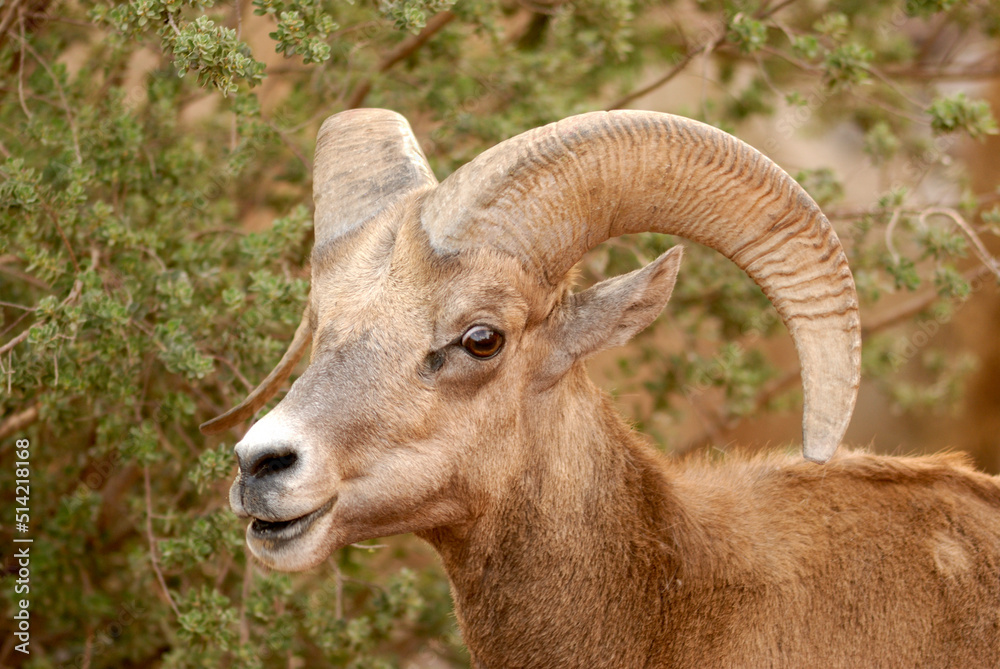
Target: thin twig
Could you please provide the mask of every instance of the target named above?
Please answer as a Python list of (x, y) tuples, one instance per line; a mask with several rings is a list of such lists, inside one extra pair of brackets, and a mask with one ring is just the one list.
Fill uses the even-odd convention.
[(1, 21), (0, 19), (0, 36), (7, 32), (13, 22), (14, 18), (19, 14), (21, 0), (13, 0), (9, 6), (7, 12)]
[(174, 32), (176, 36), (180, 36), (181, 33), (175, 21), (172, 13), (168, 11), (167, 14), (168, 22)]
[(58, 221), (58, 217), (54, 211), (47, 204), (43, 202), (42, 205), (52, 221), (58, 233), (62, 240), (77, 274), (80, 274), (80, 267), (75, 254), (70, 243)]
[(674, 67), (665, 74), (649, 84), (632, 91), (605, 107), (605, 111), (620, 109), (631, 102), (667, 84), (680, 73), (698, 56), (703, 53), (711, 53), (723, 38), (725, 34), (724, 29), (721, 34), (694, 48), (689, 49), (682, 58)]
[(14, 303), (4, 301), (0, 301), (0, 306), (5, 307), (11, 308), (15, 308), (27, 311), (35, 311), (39, 307), (29, 307), (22, 305)]
[[(28, 337), (30, 332), (36, 325), (32, 325), (7, 343), (0, 347), (0, 355), (1, 355), (12, 349), (22, 342)], [(62, 305), (64, 306), (73, 302), (78, 298), (82, 291), (83, 284), (81, 280), (77, 279), (74, 283), (73, 287), (69, 295), (63, 300)]]
[(95, 26), (92, 22), (75, 19), (39, 12), (27, 12), (26, 16), (31, 19), (49, 21), (53, 21), (66, 24), (88, 28), (92, 28)]
[(161, 569), (158, 561), (156, 543), (153, 532), (152, 519), (152, 496), (151, 489), (150, 474), (148, 465), (144, 465), (143, 469), (144, 475), (145, 498), (146, 508), (146, 532), (149, 544), (150, 556), (153, 569), (165, 597), (178, 619), (181, 614), (168, 589)]
[(952, 208), (931, 207), (922, 211), (920, 215), (920, 222), (926, 225), (926, 218), (937, 215), (948, 217), (966, 235), (973, 245), (977, 255), (983, 264), (1000, 279), (1000, 263), (991, 255), (978, 235), (959, 213)]
[(15, 268), (5, 266), (5, 263), (0, 263), (0, 272), (7, 274), (25, 282), (37, 288), (51, 292), (52, 290), (52, 286), (46, 282), (22, 271)]
[(158, 256), (154, 250), (148, 247), (142, 246), (136, 246), (141, 250), (153, 259), (159, 265), (161, 272), (167, 272), (168, 268), (167, 264)]
[(895, 248), (892, 237), (896, 225), (900, 217), (901, 208), (895, 208), (892, 214), (885, 231), (885, 240), (887, 249), (889, 252), (894, 264), (898, 265), (900, 261), (900, 257)]
[[(383, 57), (376, 68), (376, 72), (380, 74), (386, 72), (399, 62), (410, 56), (420, 48), (434, 35), (456, 18), (455, 14), (447, 10), (437, 14), (428, 20), (423, 29), (416, 35), (409, 36)], [(364, 78), (353, 90), (345, 104), (345, 109), (355, 109), (361, 107), (372, 86), (372, 78)]]
[(33, 423), (38, 419), (39, 411), (39, 403), (37, 402), (24, 410), (8, 417), (0, 424), (0, 441), (13, 434), (22, 430)]
[[(823, 71), (821, 67), (800, 59), (780, 49), (767, 45), (763, 45), (760, 49), (761, 53), (774, 56), (781, 59), (806, 73), (813, 74), (817, 74)], [(779, 21), (774, 21), (773, 24), (781, 30), (789, 41), (792, 42), (796, 33)]]
[(335, 610), (334, 612), (337, 620), (342, 620), (344, 616), (343, 605), (343, 575), (335, 559), (330, 559), (334, 569), (335, 589)]
[[(886, 314), (877, 319), (869, 321), (862, 325), (862, 335), (863, 339), (881, 331), (896, 325), (925, 310), (941, 298), (937, 291), (929, 291), (925, 294), (919, 295), (905, 302)], [(962, 273), (963, 280), (973, 281), (993, 271), (985, 266), (978, 265)]]
[(229, 234), (239, 236), (245, 236), (250, 233), (237, 228), (217, 227), (215, 228), (211, 228), (196, 232), (192, 234), (192, 239), (197, 240), (205, 236), (215, 234)]
[(884, 84), (903, 99), (915, 107), (922, 109), (925, 107), (924, 103), (909, 96), (903, 88), (899, 86), (889, 77), (875, 67), (870, 66), (866, 69), (870, 72)]
[[(25, 99), (37, 100), (38, 101), (53, 107), (61, 109), (61, 105), (59, 102), (49, 98), (36, 92), (24, 93)], [(8, 86), (0, 86), (0, 92), (10, 92), (18, 89)], [(13, 134), (10, 128), (4, 127), (3, 129)]]
[[(25, 57), (23, 51), (19, 54), (18, 73), (18, 91), (20, 104), (25, 115), (30, 121), (33, 117), (25, 102), (23, 81), (24, 79), (24, 65)], [(26, 44), (23, 15), (19, 17), (20, 34), (19, 35), (22, 44)]]
[(214, 587), (217, 589), (221, 588), (235, 560), (235, 556), (230, 551), (225, 551), (224, 562), (214, 582)]
[[(253, 561), (248, 555), (245, 564), (245, 569), (242, 587), (239, 626), (240, 633), (239, 640), (240, 645), (243, 646), (249, 643), (250, 635), (250, 627), (247, 615), (247, 605), (250, 600), (251, 588), (254, 570)], [(244, 544), (243, 551), (249, 551)]]
[[(929, 126), (930, 122), (926, 116), (910, 113), (901, 108), (895, 106), (882, 101), (877, 98), (863, 95), (855, 91), (851, 93), (855, 99), (863, 103), (882, 110), (918, 125)], [(922, 111), (924, 106), (920, 106)]]
[[(330, 33), (330, 38), (336, 39), (360, 30), (365, 32), (372, 31), (376, 31), (382, 22), (373, 20), (347, 26)], [(270, 68), (268, 70), (269, 74), (276, 71)], [(302, 71), (306, 71), (304, 67)]]
[(83, 160), (80, 148), (78, 133), (74, 117), (62, 86), (54, 72), (47, 63), (22, 35), (22, 47), (29, 52), (36, 61), (45, 69), (52, 81), (54, 87), (62, 102), (63, 110), (66, 114), (72, 137), (76, 159), (78, 164), (82, 164)]
[[(829, 220), (846, 220), (857, 219), (882, 212), (882, 209), (867, 207), (831, 207), (824, 212)], [(981, 206), (992, 204), (1000, 200), (1000, 193), (975, 193), (972, 198)], [(920, 208), (901, 208), (901, 213), (919, 216), (925, 210)], [(951, 204), (938, 204), (939, 208), (957, 209), (961, 207), (960, 203), (956, 202)]]
[(2, 346), (0, 346), (0, 355), (2, 355), (27, 339), (33, 326), (23, 331), (17, 336)]
[(240, 380), (244, 385), (248, 391), (252, 391), (255, 387), (241, 372), (235, 364), (223, 356), (213, 355), (213, 359), (219, 361), (229, 368), (236, 378)]
[(81, 669), (90, 669), (92, 657), (94, 636), (92, 629), (88, 629), (85, 642), (84, 655), (81, 664)]
[(11, 331), (15, 329), (19, 324), (37, 310), (37, 308), (26, 312), (22, 314), (16, 319), (0, 333), (0, 338), (5, 336)]
[[(621, 108), (638, 98), (643, 96), (665, 85), (683, 71), (692, 60), (703, 53), (707, 56), (715, 50), (724, 39), (727, 31), (723, 25), (719, 34), (705, 43), (694, 48), (689, 49), (679, 62), (668, 72), (653, 82), (627, 94), (606, 107), (604, 111), (610, 111)], [(755, 18), (759, 20), (769, 18), (779, 11), (796, 2), (796, 0), (784, 0), (770, 8), (762, 8)]]
[[(91, 665), (93, 653), (93, 644), (94, 638), (93, 623), (89, 619), (84, 622), (85, 635), (86, 639), (83, 658), (80, 664), (80, 669), (89, 669)], [(78, 565), (79, 580), (82, 584), (83, 593), (85, 601), (93, 595), (93, 586), (86, 570), (80, 565)]]
[(769, 18), (776, 13), (797, 1), (798, 0), (784, 0), (773, 7), (769, 8), (765, 6), (753, 17), (758, 20), (761, 20)]
[[(874, 334), (899, 324), (925, 310), (941, 298), (934, 290), (911, 299), (876, 320), (870, 320), (862, 326), (862, 338), (866, 339)], [(717, 436), (736, 427), (744, 417), (728, 417), (724, 415), (716, 415), (714, 419), (710, 419), (700, 433), (672, 451), (672, 455), (679, 456), (696, 449), (709, 442), (715, 442), (719, 440)], [(756, 413), (775, 397), (792, 386), (801, 375), (798, 367), (769, 385), (755, 398), (752, 413)], [(977, 266), (963, 273), (963, 278), (970, 281), (981, 277), (992, 270), (982, 266)]]
[[(239, 138), (238, 129), (238, 114), (233, 112), (230, 131), (230, 152), (235, 152), (238, 145)], [(234, 12), (236, 20), (236, 39), (240, 42), (242, 35), (242, 10), (240, 0), (234, 0)]]
[(969, 67), (961, 69), (952, 69), (928, 67), (910, 67), (908, 68), (888, 68), (884, 70), (885, 75), (894, 79), (910, 78), (939, 81), (956, 80), (964, 81), (978, 79), (993, 79), (1000, 78), (1000, 68), (994, 67), (985, 68)]
[(285, 131), (278, 127), (272, 120), (265, 118), (265, 121), (271, 129), (275, 131), (284, 143), (300, 161), (309, 175), (312, 175), (313, 167), (313, 163), (292, 140)]

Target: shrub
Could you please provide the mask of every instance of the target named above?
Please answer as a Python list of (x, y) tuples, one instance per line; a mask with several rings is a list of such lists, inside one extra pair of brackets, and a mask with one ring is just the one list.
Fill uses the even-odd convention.
[[(940, 323), (988, 277), (972, 223), (996, 193), (957, 193), (963, 176), (944, 169), (955, 137), (997, 132), (987, 104), (937, 88), (961, 66), (953, 52), (929, 55), (918, 49), (917, 34), (930, 25), (964, 31), (996, 50), (1000, 5), (872, 0), (832, 14), (827, 3), (713, 1), (663, 6), (638, 0), (582, 0), (576, 3), (451, 0), (239, 2), (152, 0), (38, 4), (14, 0), (0, 10), (0, 261), (0, 308), (3, 314), (0, 490), (30, 512), (25, 532), (3, 517), (4, 547), (23, 548), (12, 538), (30, 538), (30, 593), (16, 592), (17, 560), (5, 550), (4, 631), (16, 631), (20, 599), (30, 599), (30, 656), (4, 645), (0, 661), (33, 667), (354, 667), (466, 665), (442, 574), (425, 549), (409, 540), (342, 549), (321, 569), (303, 576), (262, 572), (243, 549), (243, 525), (226, 508), (236, 434), (205, 441), (197, 424), (233, 406), (275, 364), (299, 319), (308, 291), (311, 146), (322, 118), (350, 106), (386, 106), (409, 115), (439, 178), (502, 138), (573, 113), (630, 104), (687, 72), (708, 74), (702, 86), (722, 88), (671, 107), (733, 131), (738, 123), (762, 119), (774, 128), (760, 148), (773, 154), (815, 129), (849, 125), (885, 176), (886, 191), (873, 202), (844, 203), (843, 174), (819, 164), (799, 173), (804, 184), (827, 206), (847, 245), (865, 304), (929, 285), (936, 292), (906, 317), (937, 308)], [(689, 447), (660, 429), (701, 398), (722, 399), (712, 420), (719, 427), (746, 415), (795, 406), (786, 389), (796, 372), (780, 377), (761, 344), (781, 329), (760, 291), (730, 265), (696, 248), (674, 295), (674, 326), (684, 345), (671, 352), (652, 347), (653, 333), (620, 359), (625, 392), (641, 384), (648, 400), (634, 415), (672, 451)], [(871, 339), (864, 369), (901, 408), (913, 410), (954, 398), (969, 358), (960, 351), (909, 350), (916, 337)], [(586, 281), (631, 269), (665, 247), (663, 238), (642, 236), (598, 249), (583, 263)], [(18, 440), (30, 444), (30, 496), (16, 492)], [(954, 186), (945, 198), (932, 199), (917, 187), (927, 174)], [(917, 386), (896, 374), (911, 359), (923, 364), (931, 378)], [(972, 271), (956, 261), (972, 252), (982, 257)]]

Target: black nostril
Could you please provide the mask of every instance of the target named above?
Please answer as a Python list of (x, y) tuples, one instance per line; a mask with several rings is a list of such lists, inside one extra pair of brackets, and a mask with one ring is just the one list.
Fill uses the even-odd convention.
[(288, 451), (284, 452), (274, 452), (262, 454), (252, 465), (249, 470), (249, 475), (258, 478), (262, 478), (289, 468), (297, 461), (298, 457), (295, 452)]

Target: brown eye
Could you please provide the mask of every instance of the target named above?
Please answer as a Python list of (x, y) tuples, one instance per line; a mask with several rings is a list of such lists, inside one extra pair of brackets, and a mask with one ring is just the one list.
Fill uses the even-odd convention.
[(485, 326), (478, 325), (471, 328), (462, 336), (461, 343), (465, 350), (476, 358), (483, 359), (491, 358), (499, 352), (502, 347), (504, 339), (502, 334)]

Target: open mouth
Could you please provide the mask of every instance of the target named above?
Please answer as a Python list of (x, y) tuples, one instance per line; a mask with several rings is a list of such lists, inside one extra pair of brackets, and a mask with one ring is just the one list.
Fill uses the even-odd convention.
[(257, 538), (263, 541), (274, 542), (284, 542), (292, 540), (304, 534), (315, 521), (327, 513), (336, 501), (336, 496), (322, 506), (312, 512), (296, 518), (280, 521), (270, 521), (254, 518), (250, 524), (250, 531)]

